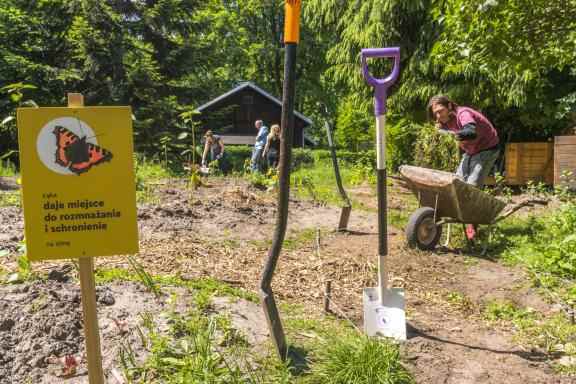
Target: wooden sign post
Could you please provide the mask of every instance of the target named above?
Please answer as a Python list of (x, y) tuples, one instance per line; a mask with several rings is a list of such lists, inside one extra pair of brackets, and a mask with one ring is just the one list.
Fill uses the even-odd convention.
[[(98, 319), (97, 314), (96, 297), (94, 273), (94, 263), (92, 257), (78, 258), (79, 266), (79, 272), (83, 312), (86, 351), (89, 379), (89, 384), (104, 384), (104, 375), (102, 365), (102, 360)], [(82, 94), (76, 93), (70, 93), (67, 95), (69, 108), (75, 108), (84, 107), (84, 99)]]
[(104, 384), (104, 379), (97, 313), (93, 257), (112, 255), (133, 254), (138, 252), (138, 236), (136, 208), (131, 117), (130, 107), (84, 107), (83, 96), (77, 93), (69, 93), (67, 108), (18, 108), (18, 129), (26, 242), (28, 258), (32, 261), (78, 258), (79, 264), (89, 384)]

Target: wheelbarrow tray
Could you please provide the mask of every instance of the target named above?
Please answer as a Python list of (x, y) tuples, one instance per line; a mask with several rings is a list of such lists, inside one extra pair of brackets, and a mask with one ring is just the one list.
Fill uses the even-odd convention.
[(452, 173), (419, 167), (411, 166), (402, 166), (399, 171), (402, 176), (419, 201), (420, 206), (434, 208), (436, 212), (436, 220), (447, 218), (466, 224), (493, 224), (501, 211), (506, 207), (506, 203), (490, 195), (471, 185), (464, 182)]

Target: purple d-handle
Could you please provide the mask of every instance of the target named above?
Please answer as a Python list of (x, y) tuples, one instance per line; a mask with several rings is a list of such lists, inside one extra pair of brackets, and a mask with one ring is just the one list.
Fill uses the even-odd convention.
[[(361, 50), (362, 71), (364, 77), (368, 84), (375, 88), (375, 98), (374, 102), (375, 108), (375, 116), (385, 115), (386, 111), (386, 107), (387, 91), (390, 86), (394, 84), (399, 74), (400, 64), (400, 47), (391, 47), (387, 48), (369, 48)], [(370, 75), (366, 58), (393, 58), (394, 61), (392, 73), (387, 77), (383, 79), (377, 79)]]

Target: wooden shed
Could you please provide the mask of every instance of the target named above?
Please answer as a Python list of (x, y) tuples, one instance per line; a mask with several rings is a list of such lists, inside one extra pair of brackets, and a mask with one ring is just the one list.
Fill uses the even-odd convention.
[[(268, 127), (274, 124), (280, 124), (281, 118), (281, 101), (253, 83), (245, 82), (201, 106), (196, 110), (201, 113), (199, 119), (202, 123), (203, 132), (210, 129), (223, 138), (225, 144), (242, 144), (253, 145), (257, 132), (254, 125), (256, 120), (263, 120)], [(305, 128), (312, 124), (311, 120), (295, 110), (293, 146), (300, 147), (304, 146), (305, 140)]]
[(554, 185), (565, 185), (572, 189), (576, 189), (576, 136), (556, 136), (554, 146)]
[(524, 142), (522, 143), (507, 143), (505, 149), (505, 164), (506, 176), (505, 180), (508, 185), (525, 185), (528, 181), (537, 182), (543, 182), (547, 184), (553, 184), (554, 180), (554, 142)]

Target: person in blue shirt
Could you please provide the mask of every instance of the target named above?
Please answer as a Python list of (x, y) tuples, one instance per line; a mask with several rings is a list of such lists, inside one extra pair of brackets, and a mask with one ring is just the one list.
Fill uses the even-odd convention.
[(256, 138), (251, 160), (251, 170), (254, 172), (262, 172), (262, 154), (267, 141), (269, 130), (262, 120), (256, 120), (255, 127), (258, 131)]

